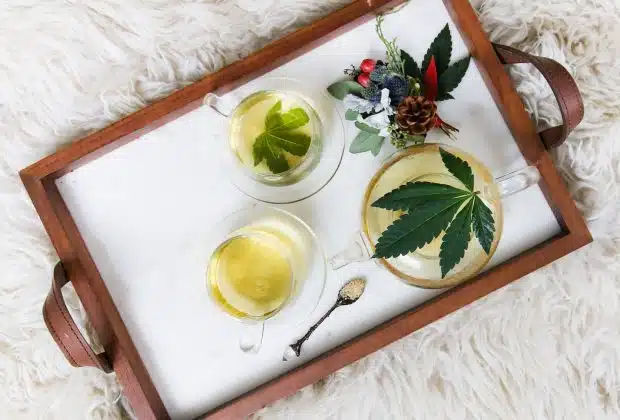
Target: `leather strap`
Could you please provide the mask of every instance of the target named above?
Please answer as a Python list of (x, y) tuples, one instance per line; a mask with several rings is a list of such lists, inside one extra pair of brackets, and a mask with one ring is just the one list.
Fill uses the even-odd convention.
[(105, 372), (112, 372), (112, 367), (105, 353), (99, 354), (95, 354), (78, 329), (69, 312), (62, 296), (61, 289), (68, 281), (66, 274), (61, 262), (58, 262), (55, 267), (52, 283), (52, 287), (45, 301), (43, 309), (43, 317), (47, 327), (55, 341), (72, 366), (78, 367), (87, 366), (97, 367)]
[(494, 48), (500, 60), (504, 64), (528, 63), (534, 65), (542, 74), (550, 86), (558, 103), (564, 124), (543, 130), (539, 135), (547, 149), (551, 149), (557, 147), (563, 143), (571, 132), (579, 123), (583, 119), (584, 109), (582, 98), (575, 81), (567, 70), (557, 62), (548, 58), (535, 56), (505, 45), (493, 43)]

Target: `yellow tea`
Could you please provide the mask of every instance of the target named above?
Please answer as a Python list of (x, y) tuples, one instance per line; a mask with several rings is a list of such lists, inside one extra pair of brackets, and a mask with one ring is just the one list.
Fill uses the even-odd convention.
[(238, 236), (231, 239), (225, 244), (212, 256), (211, 263), (215, 269), (209, 270), (209, 284), (216, 300), (234, 315), (241, 317), (261, 317), (267, 315), (281, 307), (291, 293), (292, 285), (292, 270), (286, 258), (270, 239), (256, 235), (252, 236)]
[(233, 233), (229, 239), (219, 246), (210, 258), (207, 274), (207, 282), (211, 295), (222, 308), (233, 316), (244, 318), (265, 318), (279, 310), (295, 292), (296, 281), (295, 276), (303, 272), (305, 262), (303, 257), (307, 244), (303, 236), (285, 221), (273, 216), (260, 220)]

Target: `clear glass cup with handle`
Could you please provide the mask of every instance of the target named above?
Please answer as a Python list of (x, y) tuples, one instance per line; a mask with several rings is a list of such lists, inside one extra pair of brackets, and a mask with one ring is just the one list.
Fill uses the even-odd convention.
[(211, 233), (212, 243), (207, 250), (209, 257), (206, 275), (207, 291), (211, 301), (224, 313), (239, 320), (243, 326), (239, 341), (239, 347), (243, 352), (256, 353), (261, 348), (265, 323), (280, 323), (293, 327), (308, 318), (317, 306), (324, 289), (326, 272), (326, 261), (321, 247), (311, 228), (299, 218), (284, 210), (259, 204), (255, 204), (243, 209), (233, 212), (220, 221)]
[[(226, 164), (225, 173), (240, 190), (251, 197), (264, 202), (278, 204), (295, 202), (313, 195), (329, 182), (339, 167), (343, 153), (345, 140), (344, 127), (341, 116), (325, 94), (294, 79), (283, 77), (265, 77), (256, 80), (224, 95), (209, 93), (204, 97), (204, 104), (218, 113), (220, 117), (228, 120), (226, 132), (218, 132), (215, 141), (220, 145), (225, 145), (222, 155)], [(293, 111), (306, 118), (307, 122), (290, 130), (282, 130), (268, 126), (267, 121), (271, 109), (278, 109), (279, 116)], [(296, 150), (299, 144), (289, 142), (300, 136), (310, 138), (309, 145), (305, 152)], [(259, 147), (258, 138), (265, 139), (264, 133), (269, 134), (263, 148)]]
[(361, 215), (361, 228), (347, 247), (329, 260), (330, 264), (335, 270), (353, 262), (366, 261), (373, 255), (378, 240), (384, 230), (402, 215), (401, 212), (372, 207), (372, 203), (388, 192), (408, 182), (423, 181), (450, 185), (459, 188), (463, 187), (459, 180), (444, 167), (439, 151), (439, 147), (466, 161), (472, 169), (474, 176), (474, 189), (491, 210), (495, 226), (495, 231), (489, 253), (486, 253), (473, 234), (471, 237), (465, 255), (455, 267), (442, 277), (439, 261), (440, 246), (443, 234), (421, 248), (406, 255), (387, 259), (376, 259), (377, 263), (407, 283), (426, 288), (440, 288), (453, 286), (463, 282), (480, 272), (492, 257), (496, 249), (502, 234), (503, 221), (502, 198), (519, 192), (539, 182), (540, 175), (536, 167), (530, 166), (495, 179), (488, 168), (472, 155), (452, 146), (433, 144), (424, 144), (410, 147), (391, 156), (376, 173), (367, 185), (362, 204)]

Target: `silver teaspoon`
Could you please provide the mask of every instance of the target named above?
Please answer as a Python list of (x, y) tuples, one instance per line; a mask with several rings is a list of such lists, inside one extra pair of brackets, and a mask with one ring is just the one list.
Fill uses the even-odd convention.
[(300, 355), (302, 345), (325, 319), (338, 307), (353, 304), (360, 298), (364, 291), (366, 282), (364, 278), (354, 278), (342, 286), (339, 292), (337, 300), (334, 304), (314, 325), (310, 327), (306, 334), (293, 344), (292, 343), (286, 350), (283, 357), (284, 362), (291, 359)]

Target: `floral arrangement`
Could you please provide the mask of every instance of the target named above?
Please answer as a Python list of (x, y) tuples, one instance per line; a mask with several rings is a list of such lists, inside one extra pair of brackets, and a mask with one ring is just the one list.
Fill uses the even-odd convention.
[(346, 109), (345, 118), (353, 122), (360, 131), (353, 141), (349, 149), (353, 154), (369, 151), (376, 156), (379, 152), (386, 138), (390, 138), (392, 144), (398, 148), (403, 148), (411, 144), (423, 144), (427, 133), (433, 129), (439, 129), (452, 139), (459, 130), (441, 119), (437, 111), (437, 102), (454, 98), (450, 93), (457, 87), (467, 71), (470, 60), (469, 55), (451, 64), (452, 44), (451, 34), (447, 24), (432, 42), (423, 59), (421, 68), (407, 52), (398, 48), (395, 39), (389, 41), (384, 35), (382, 28), (383, 16), (377, 16), (376, 32), (386, 48), (386, 61), (365, 58), (358, 67), (352, 66), (344, 71), (348, 78), (328, 86), (328, 92), (337, 99), (342, 100)]

